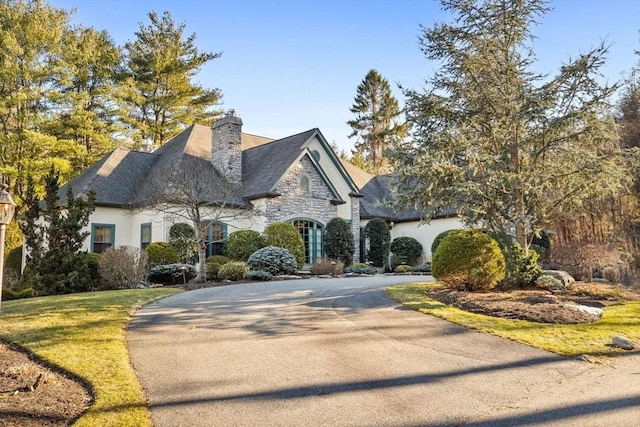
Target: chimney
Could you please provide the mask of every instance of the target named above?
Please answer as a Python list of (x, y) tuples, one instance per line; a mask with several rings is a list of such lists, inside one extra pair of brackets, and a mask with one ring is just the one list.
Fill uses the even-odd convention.
[(211, 159), (213, 166), (232, 182), (236, 183), (240, 183), (242, 179), (242, 162), (241, 143), (242, 121), (240, 118), (235, 116), (235, 110), (230, 110), (224, 117), (216, 122), (212, 126), (212, 149)]

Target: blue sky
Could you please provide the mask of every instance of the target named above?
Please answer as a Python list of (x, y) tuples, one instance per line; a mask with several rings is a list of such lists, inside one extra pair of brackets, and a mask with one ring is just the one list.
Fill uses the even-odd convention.
[[(221, 57), (204, 66), (196, 79), (202, 86), (219, 88), (223, 94), (223, 109), (234, 109), (243, 120), (245, 132), (278, 138), (318, 127), (329, 142), (335, 142), (341, 149), (350, 149), (354, 142), (347, 137), (351, 130), (345, 123), (354, 117), (349, 110), (356, 93), (356, 88), (370, 69), (375, 69), (390, 81), (395, 95), (402, 104), (402, 94), (396, 84), (409, 88), (420, 88), (426, 78), (432, 75), (435, 67), (422, 56), (417, 43), (421, 25), (429, 27), (448, 18), (435, 0), (225, 0), (49, 0), (50, 5), (67, 9), (75, 8), (74, 22), (108, 31), (119, 46), (134, 38), (140, 22), (148, 24), (147, 12), (170, 11), (175, 21), (185, 23), (187, 34), (196, 33), (196, 45), (202, 50), (222, 53)], [(640, 0), (554, 0), (550, 5), (554, 8), (533, 31), (537, 38), (533, 47), (539, 60), (535, 71), (554, 73), (563, 62), (605, 40), (612, 44), (604, 72), (608, 81), (618, 81), (640, 58), (633, 52), (640, 49)]]

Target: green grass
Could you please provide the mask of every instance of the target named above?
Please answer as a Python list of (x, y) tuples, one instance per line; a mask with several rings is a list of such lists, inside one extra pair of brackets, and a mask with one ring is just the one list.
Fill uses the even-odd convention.
[(68, 371), (88, 381), (94, 387), (95, 401), (89, 410), (77, 422), (76, 426), (150, 426), (151, 422), (144, 394), (131, 365), (125, 340), (125, 329), (134, 310), (145, 304), (180, 291), (178, 289), (154, 289), (110, 291), (35, 298), (3, 302), (0, 314), (0, 338), (27, 348), (43, 359)]
[(387, 293), (396, 301), (411, 309), (443, 319), (466, 327), (495, 335), (565, 356), (574, 356), (585, 354), (598, 356), (605, 355), (614, 355), (624, 351), (610, 347), (612, 336), (623, 335), (635, 341), (640, 340), (640, 302), (623, 303), (606, 307), (601, 319), (593, 323), (583, 324), (548, 324), (519, 320), (513, 320), (471, 313), (446, 305), (427, 296), (425, 290), (438, 284), (432, 282), (394, 286), (387, 289)]

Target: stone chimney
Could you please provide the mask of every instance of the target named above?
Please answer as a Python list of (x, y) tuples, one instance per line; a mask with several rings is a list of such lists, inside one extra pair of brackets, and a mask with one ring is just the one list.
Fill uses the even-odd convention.
[(213, 124), (212, 129), (211, 159), (213, 166), (229, 179), (231, 182), (240, 183), (242, 179), (242, 162), (241, 143), (242, 121), (240, 118), (235, 116), (234, 110), (230, 110), (224, 117)]

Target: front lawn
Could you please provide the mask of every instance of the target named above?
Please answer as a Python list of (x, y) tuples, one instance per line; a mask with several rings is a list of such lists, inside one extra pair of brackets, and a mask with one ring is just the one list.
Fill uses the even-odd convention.
[(144, 394), (130, 363), (124, 332), (134, 310), (148, 303), (180, 291), (172, 288), (110, 291), (35, 298), (3, 302), (0, 314), (0, 338), (26, 348), (45, 360), (87, 380), (94, 388), (95, 402), (75, 425), (80, 426), (150, 426), (151, 422)]
[(541, 323), (514, 319), (508, 319), (472, 313), (447, 305), (428, 296), (427, 289), (439, 285), (435, 282), (427, 282), (395, 286), (387, 289), (387, 293), (396, 301), (411, 309), (438, 317), (463, 326), (526, 344), (565, 356), (590, 355), (613, 355), (624, 351), (610, 346), (612, 336), (623, 335), (637, 342), (640, 338), (640, 301), (629, 301), (607, 306), (601, 319), (592, 323), (568, 324)]

